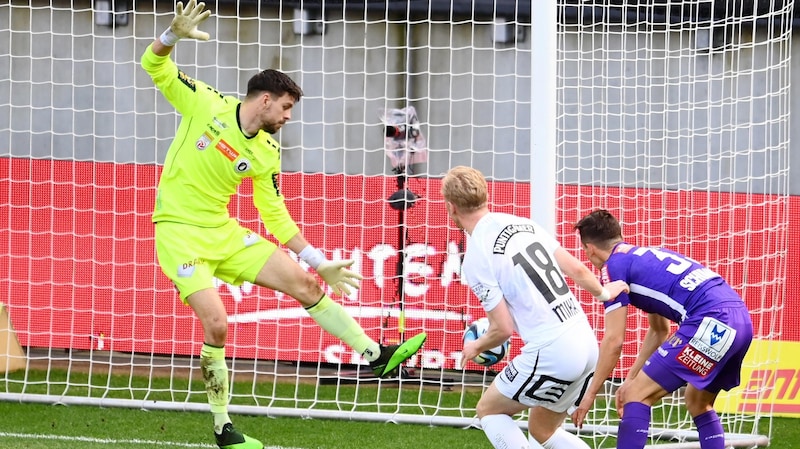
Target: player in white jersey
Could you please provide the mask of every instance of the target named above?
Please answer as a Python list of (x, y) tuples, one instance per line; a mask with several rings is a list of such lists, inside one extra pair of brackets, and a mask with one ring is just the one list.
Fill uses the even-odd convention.
[[(583, 390), (593, 374), (598, 355), (598, 342), (583, 310), (564, 278), (564, 273), (597, 298), (613, 298), (629, 288), (624, 282), (614, 282), (603, 287), (587, 266), (560, 246), (553, 236), (529, 219), (507, 214), (489, 212), (488, 206), (488, 186), (482, 174), (475, 169), (460, 166), (449, 170), (442, 182), (442, 192), (449, 216), (468, 236), (466, 253), (462, 268), (465, 279), (485, 310), (490, 323), (487, 332), (475, 341), (464, 343), (462, 365), (484, 351), (502, 344), (516, 331), (525, 343), (521, 351), (494, 380), (478, 402), (476, 412), (486, 436), (494, 447), (507, 449), (544, 448), (548, 449), (589, 448), (585, 441), (561, 428), (569, 408), (578, 405)], [(529, 408), (529, 437), (525, 436), (511, 417)]]

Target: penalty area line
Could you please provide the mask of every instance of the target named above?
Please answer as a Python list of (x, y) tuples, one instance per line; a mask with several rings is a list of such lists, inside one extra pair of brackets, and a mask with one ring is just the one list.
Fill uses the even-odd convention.
[[(209, 449), (218, 448), (217, 445), (210, 444), (179, 442), (135, 439), (121, 439), (99, 438), (80, 436), (54, 435), (46, 434), (35, 434), (4, 432), (0, 432), (0, 438), (13, 438), (33, 440), (45, 440), (72, 441), (88, 443), (107, 444), (112, 445), (123, 444), (149, 445), (162, 447), (181, 448), (198, 448)], [(303, 449), (278, 446), (265, 446), (264, 449)]]

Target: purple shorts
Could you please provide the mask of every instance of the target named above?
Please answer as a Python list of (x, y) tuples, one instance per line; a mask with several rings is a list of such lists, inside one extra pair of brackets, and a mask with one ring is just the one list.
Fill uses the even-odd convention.
[(681, 323), (677, 330), (646, 362), (643, 371), (669, 393), (688, 383), (699, 389), (715, 393), (739, 386), (742, 362), (753, 338), (752, 320), (747, 309), (743, 304), (720, 308), (696, 317), (689, 317)]

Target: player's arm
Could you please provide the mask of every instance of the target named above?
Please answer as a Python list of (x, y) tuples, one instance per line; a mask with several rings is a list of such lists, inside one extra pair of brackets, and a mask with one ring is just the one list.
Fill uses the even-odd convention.
[(636, 359), (630, 369), (625, 382), (615, 391), (615, 402), (618, 414), (620, 418), (623, 416), (624, 406), (628, 401), (628, 396), (627, 392), (630, 384), (628, 381), (636, 377), (646, 362), (663, 342), (669, 337), (670, 331), (670, 322), (666, 317), (651, 313), (648, 314), (649, 326)]
[(615, 298), (622, 292), (629, 293), (629, 286), (624, 281), (615, 281), (603, 286), (594, 274), (586, 265), (563, 248), (559, 247), (555, 251), (554, 255), (557, 263), (564, 274), (571, 278), (575, 283), (601, 301), (607, 301)]
[(162, 33), (152, 44), (152, 51), (158, 56), (167, 56), (180, 39), (189, 38), (206, 41), (210, 38), (209, 34), (198, 29), (198, 26), (210, 16), (211, 12), (205, 9), (205, 2), (197, 3), (196, 0), (189, 0), (184, 10), (183, 1), (177, 1), (174, 17), (169, 28)]
[(271, 176), (254, 178), (254, 201), (257, 208), (267, 229), (283, 244), (294, 252), (305, 262), (314, 269), (327, 284), (331, 286), (337, 295), (351, 294), (351, 288), (359, 288), (359, 281), (363, 279), (361, 275), (348, 269), (354, 264), (354, 260), (330, 261), (323, 253), (308, 242), (289, 213), (278, 187), (272, 180), (278, 178)]
[(590, 384), (586, 390), (577, 409), (572, 412), (572, 419), (577, 428), (581, 428), (586, 415), (593, 405), (597, 395), (603, 387), (606, 380), (610, 377), (620, 358), (625, 336), (627, 317), (627, 305), (618, 305), (611, 310), (606, 310), (604, 336), (600, 344), (599, 356), (594, 375)]
[(628, 379), (634, 378), (639, 373), (647, 359), (666, 341), (670, 334), (670, 321), (666, 318), (658, 314), (650, 313), (648, 315), (649, 327), (644, 338), (638, 354), (637, 358), (631, 367), (628, 374)]
[(485, 333), (475, 341), (479, 342), (477, 355), (481, 352), (504, 344), (512, 335), (514, 331), (514, 322), (506, 301), (502, 300), (492, 309), (487, 312), (487, 317), (489, 321), (489, 326), (486, 333)]
[(155, 84), (162, 92), (167, 100), (183, 115), (190, 115), (194, 107), (198, 91), (206, 90), (197, 88), (199, 83), (180, 72), (169, 56), (175, 44), (182, 38), (191, 38), (205, 40), (209, 39), (209, 34), (197, 30), (197, 25), (209, 17), (211, 11), (204, 11), (204, 3), (197, 4), (194, 0), (190, 0), (185, 11), (181, 2), (176, 4), (176, 13), (170, 27), (147, 48), (141, 58), (142, 67), (150, 76)]
[(495, 307), (487, 311), (487, 317), (489, 321), (489, 326), (486, 332), (477, 339), (473, 341), (466, 342), (463, 347), (461, 365), (462, 370), (466, 365), (467, 361), (472, 360), (484, 351), (504, 344), (512, 335), (514, 331), (514, 321), (504, 299), (496, 303)]

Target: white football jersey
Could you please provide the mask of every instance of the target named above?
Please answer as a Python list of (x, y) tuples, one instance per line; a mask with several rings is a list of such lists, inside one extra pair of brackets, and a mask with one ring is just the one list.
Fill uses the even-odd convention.
[(489, 213), (480, 220), (467, 238), (467, 247), (462, 268), (464, 278), (486, 311), (492, 311), (504, 298), (514, 319), (516, 331), (525, 343), (523, 350), (535, 349), (550, 343), (575, 325), (589, 326), (587, 318), (580, 304), (572, 292), (555, 260), (554, 253), (561, 245), (549, 233), (529, 219), (502, 213)]

